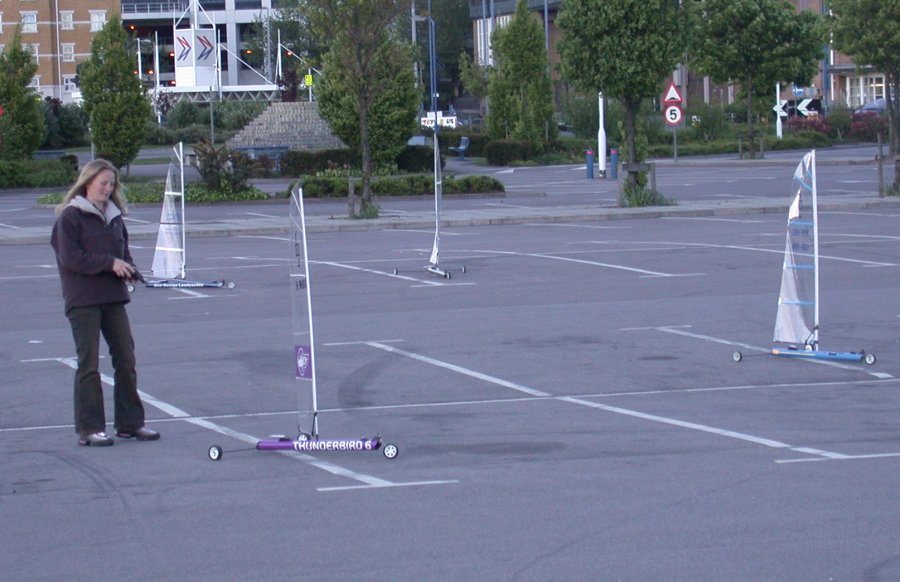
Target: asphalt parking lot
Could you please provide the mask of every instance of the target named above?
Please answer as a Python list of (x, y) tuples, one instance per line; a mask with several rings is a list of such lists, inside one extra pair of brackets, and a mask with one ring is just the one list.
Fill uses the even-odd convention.
[[(4, 405), (0, 411), (0, 506), (4, 518), (2, 570), (13, 580), (143, 577), (164, 580), (889, 580), (900, 577), (896, 545), (900, 410), (898, 353), (900, 316), (900, 207), (825, 210), (820, 216), (822, 255), (821, 346), (828, 350), (865, 350), (878, 356), (875, 366), (787, 360), (765, 355), (772, 335), (784, 243), (784, 216), (772, 213), (449, 227), (442, 230), (442, 264), (453, 276), (443, 280), (424, 272), (434, 231), (417, 227), (310, 233), (321, 434), (349, 439), (379, 433), (401, 451), (394, 461), (370, 452), (283, 454), (251, 450), (259, 437), (296, 432), (299, 382), (293, 378), (287, 235), (274, 233), (188, 239), (189, 278), (235, 280), (236, 289), (172, 290), (138, 288), (129, 309), (138, 346), (138, 372), (151, 426), (164, 435), (158, 443), (119, 442), (110, 449), (78, 448), (71, 424), (72, 341), (64, 315), (52, 254), (47, 245), (4, 245), (0, 265), (7, 307), (0, 316)], [(139, 264), (149, 265), (153, 240), (137, 240), (131, 248)], [(206, 458), (212, 443), (226, 450), (220, 462)], [(731, 360), (735, 348), (747, 354), (740, 364)]]

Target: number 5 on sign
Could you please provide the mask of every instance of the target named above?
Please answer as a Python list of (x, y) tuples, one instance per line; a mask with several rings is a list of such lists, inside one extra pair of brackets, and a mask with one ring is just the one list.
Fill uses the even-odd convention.
[(665, 120), (667, 124), (672, 125), (679, 125), (682, 120), (682, 110), (680, 106), (676, 105), (668, 105), (665, 109), (664, 114)]

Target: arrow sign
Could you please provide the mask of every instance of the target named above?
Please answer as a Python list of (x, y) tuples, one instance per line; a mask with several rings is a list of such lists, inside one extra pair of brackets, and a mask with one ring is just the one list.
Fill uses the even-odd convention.
[(803, 99), (797, 106), (797, 110), (801, 115), (805, 116), (809, 116), (809, 110), (807, 109), (808, 105), (812, 102), (812, 99)]
[(787, 100), (780, 100), (778, 105), (773, 106), (773, 110), (776, 112), (779, 117), (787, 117), (788, 115), (784, 108), (788, 104)]
[(176, 40), (181, 46), (181, 50), (177, 58), (178, 62), (184, 60), (191, 51), (191, 44), (183, 37), (179, 36)]
[(683, 102), (682, 97), (678, 89), (674, 83), (671, 83), (666, 93), (664, 100), (663, 99), (664, 104), (673, 104), (671, 103), (679, 104)]
[(202, 46), (204, 47), (202, 51), (198, 56), (198, 60), (205, 60), (212, 53), (213, 49), (213, 45), (206, 37), (197, 35), (197, 39)]

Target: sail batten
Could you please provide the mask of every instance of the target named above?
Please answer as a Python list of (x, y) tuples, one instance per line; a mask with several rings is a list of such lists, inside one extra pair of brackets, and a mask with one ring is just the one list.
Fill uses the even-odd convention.
[(173, 150), (174, 160), (169, 163), (161, 213), (157, 241), (151, 268), (152, 276), (168, 279), (184, 279), (186, 262), (185, 249), (184, 202), (183, 144), (179, 143)]
[(795, 192), (788, 211), (788, 220), (782, 276), (773, 341), (816, 350), (818, 345), (818, 305), (819, 301), (817, 203), (815, 168), (815, 151), (811, 151), (803, 157), (794, 174), (793, 181)]

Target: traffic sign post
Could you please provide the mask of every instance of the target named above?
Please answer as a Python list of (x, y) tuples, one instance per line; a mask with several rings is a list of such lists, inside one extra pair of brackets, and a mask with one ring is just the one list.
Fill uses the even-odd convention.
[(666, 106), (664, 113), (666, 123), (672, 126), (676, 126), (681, 124), (683, 116), (683, 113), (680, 105), (674, 104)]
[(678, 157), (677, 150), (677, 127), (682, 123), (683, 115), (681, 106), (683, 99), (678, 87), (674, 83), (670, 83), (663, 100), (664, 110), (664, 118), (667, 124), (673, 128), (673, 145), (674, 159), (676, 162)]
[(781, 92), (780, 87), (780, 83), (776, 83), (776, 103), (773, 109), (776, 114), (776, 135), (778, 139), (782, 139), (783, 135), (783, 129), (782, 118), (787, 116), (787, 112), (783, 109), (787, 102), (786, 100), (782, 100), (780, 94)]

